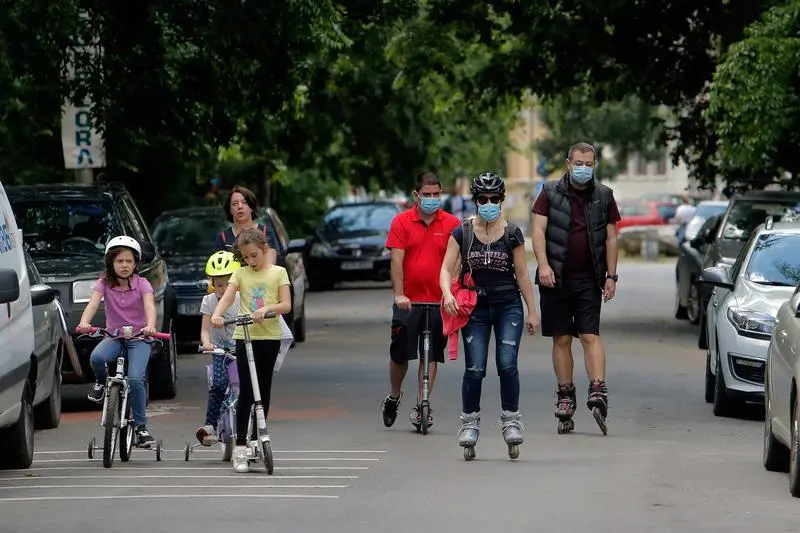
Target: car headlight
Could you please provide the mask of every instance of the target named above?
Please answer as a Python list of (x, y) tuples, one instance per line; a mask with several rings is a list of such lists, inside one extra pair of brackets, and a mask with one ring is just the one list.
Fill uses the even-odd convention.
[(333, 255), (333, 251), (331, 247), (324, 243), (314, 243), (310, 250), (310, 256), (315, 257), (324, 257)]
[(766, 337), (770, 337), (773, 333), (775, 322), (775, 317), (759, 312), (741, 309), (729, 308), (727, 311), (727, 317), (741, 335), (753, 335)]
[(86, 303), (90, 301), (92, 294), (93, 286), (97, 280), (81, 280), (73, 282), (72, 287), (72, 299), (73, 303)]

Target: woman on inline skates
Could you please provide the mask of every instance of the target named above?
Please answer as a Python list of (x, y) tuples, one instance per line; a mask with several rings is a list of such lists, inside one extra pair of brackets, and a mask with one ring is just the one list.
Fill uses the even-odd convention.
[[(234, 326), (227, 326), (221, 329), (211, 327), (211, 318), (219, 301), (223, 297), (232, 274), (241, 267), (239, 262), (235, 261), (233, 253), (226, 251), (219, 251), (210, 256), (207, 262), (205, 273), (209, 276), (214, 292), (205, 296), (202, 301), (200, 311), (202, 316), (201, 333), (202, 350), (210, 351), (216, 348), (231, 349), (236, 346), (233, 338)], [(211, 446), (217, 442), (217, 423), (228, 386), (228, 366), (233, 361), (223, 355), (212, 355), (212, 378), (210, 386), (204, 425), (200, 426), (196, 433), (197, 440), (204, 446)], [(222, 315), (223, 319), (235, 318), (239, 311), (240, 300), (238, 291), (234, 297), (234, 302), (226, 312)]]
[[(141, 332), (145, 335), (151, 336), (156, 333), (155, 325), (157, 317), (152, 285), (136, 273), (141, 256), (141, 247), (136, 240), (128, 236), (117, 236), (108, 241), (105, 251), (105, 274), (94, 284), (91, 298), (81, 317), (78, 329), (81, 333), (88, 333), (92, 327), (90, 323), (103, 299), (106, 321), (105, 329), (113, 332), (124, 326), (132, 326), (135, 333)], [(134, 340), (128, 343), (128, 380), (130, 388), (130, 398), (138, 447), (149, 448), (155, 440), (146, 428), (146, 372), (151, 353), (151, 345), (141, 340)], [(106, 337), (93, 350), (90, 357), (90, 363), (96, 378), (93, 386), (88, 395), (88, 399), (96, 403), (104, 403), (105, 382), (108, 374), (107, 365), (117, 358), (121, 350), (120, 342)]]
[[(268, 417), (273, 372), (281, 344), (281, 326), (279, 316), (291, 311), (291, 298), (288, 273), (285, 268), (276, 265), (268, 258), (270, 249), (262, 232), (256, 229), (244, 229), (238, 235), (236, 243), (239, 253), (247, 265), (235, 271), (229, 280), (227, 289), (217, 305), (210, 322), (217, 328), (224, 327), (223, 314), (234, 304), (236, 291), (240, 293), (242, 313), (251, 312), (255, 323), (249, 327), (260, 393), (265, 417)], [(240, 391), (236, 415), (236, 441), (232, 461), (235, 471), (242, 473), (249, 472), (247, 440), (247, 430), (253, 398), (253, 393), (242, 328), (236, 327), (233, 337), (236, 343), (237, 367), (240, 379)], [(263, 318), (269, 312), (277, 313), (274, 318)]]
[[(490, 337), (493, 328), (496, 341), (495, 356), (501, 389), (501, 423), (503, 436), (508, 446), (510, 458), (517, 458), (523, 438), (519, 401), (518, 353), (524, 322), (530, 335), (535, 334), (539, 321), (535, 306), (526, 260), (523, 234), (520, 229), (503, 218), (501, 206), (505, 196), (505, 185), (502, 179), (494, 173), (482, 173), (470, 184), (473, 201), (477, 204), (478, 216), (466, 220), (452, 232), (441, 271), (440, 280), (445, 312), (451, 315), (457, 314), (459, 307), (451, 291), (452, 273), (456, 271), (461, 257), (461, 273), (470, 273), (478, 289), (477, 303), (467, 323), (462, 329), (465, 357), (465, 369), (462, 385), (462, 426), (458, 435), (458, 444), (465, 448), (465, 458), (472, 460), (479, 433), (480, 409), (482, 381), (486, 373)], [(527, 322), (523, 314), (522, 297), (528, 310)]]

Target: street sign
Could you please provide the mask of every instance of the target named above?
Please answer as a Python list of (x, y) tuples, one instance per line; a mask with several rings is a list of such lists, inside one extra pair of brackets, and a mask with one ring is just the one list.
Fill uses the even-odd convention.
[(104, 140), (92, 126), (92, 113), (91, 106), (83, 106), (77, 107), (69, 103), (64, 106), (61, 125), (62, 145), (65, 165), (65, 169), (105, 168), (105, 153)]

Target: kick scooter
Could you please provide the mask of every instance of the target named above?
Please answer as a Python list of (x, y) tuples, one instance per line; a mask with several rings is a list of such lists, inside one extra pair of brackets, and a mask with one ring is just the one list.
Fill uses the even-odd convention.
[[(102, 328), (91, 328), (90, 333), (79, 336), (93, 337), (102, 336), (116, 340), (120, 343), (120, 353), (117, 358), (115, 374), (107, 377), (100, 425), (104, 428), (104, 441), (102, 447), (97, 447), (95, 437), (91, 438), (88, 447), (88, 458), (93, 460), (95, 450), (103, 450), (103, 467), (112, 468), (118, 441), (121, 462), (129, 462), (136, 438), (131, 408), (128, 402), (130, 389), (127, 373), (128, 341), (139, 341), (151, 343), (171, 340), (171, 335), (167, 333), (154, 333), (152, 340), (141, 333), (133, 334), (132, 326), (123, 326), (116, 335)], [(163, 442), (159, 439), (155, 444), (156, 461), (162, 461)], [(139, 449), (149, 449), (149, 445)]]
[[(267, 475), (273, 475), (274, 464), (270, 438), (268, 434), (265, 414), (263, 408), (258, 379), (255, 366), (252, 342), (248, 326), (254, 323), (253, 317), (249, 315), (241, 315), (234, 318), (225, 320), (224, 325), (234, 325), (241, 326), (243, 330), (246, 355), (250, 374), (253, 399), (247, 431), (248, 443), (251, 452), (249, 460), (252, 462), (263, 461)], [(273, 318), (277, 315), (273, 312), (265, 314), (264, 318)]]
[(419, 403), (420, 424), (415, 426), (418, 432), (427, 435), (429, 424), (430, 409), (429, 396), (429, 384), (430, 380), (429, 371), (429, 367), (432, 335), (430, 329), (430, 314), (431, 310), (439, 311), (440, 307), (440, 303), (423, 302), (411, 302), (412, 307), (422, 308), (424, 316), (424, 328), (422, 333), (423, 347), (421, 356), (423, 369), (422, 396)]

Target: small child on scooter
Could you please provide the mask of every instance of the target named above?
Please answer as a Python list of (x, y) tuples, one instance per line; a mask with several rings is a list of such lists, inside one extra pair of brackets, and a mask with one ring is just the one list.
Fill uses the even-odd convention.
[[(224, 294), (233, 273), (241, 267), (240, 263), (235, 260), (233, 253), (226, 251), (219, 251), (210, 256), (206, 264), (205, 273), (209, 278), (214, 291), (203, 298), (200, 311), (202, 316), (201, 335), (202, 351), (209, 351), (219, 348), (227, 350), (236, 347), (233, 339), (234, 325), (228, 326), (221, 329), (212, 328), (211, 318), (218, 303)], [(223, 355), (212, 355), (212, 375), (204, 424), (197, 429), (196, 437), (203, 446), (211, 446), (217, 443), (217, 425), (228, 385), (228, 366), (233, 361)], [(235, 293), (234, 302), (222, 317), (226, 319), (235, 318), (239, 310), (239, 294)]]
[[(246, 265), (234, 272), (229, 281), (228, 285), (213, 314), (210, 322), (217, 328), (223, 327), (223, 314), (234, 304), (237, 288), (241, 299), (241, 313), (252, 313), (254, 324), (248, 326), (252, 342), (255, 366), (264, 415), (268, 419), (273, 372), (281, 345), (281, 325), (279, 315), (291, 312), (291, 298), (289, 277), (285, 268), (274, 264), (269, 259), (268, 253), (270, 248), (262, 231), (251, 229), (244, 229), (237, 236), (236, 246)], [(235, 472), (248, 473), (248, 425), (253, 398), (253, 393), (242, 328), (237, 326), (233, 335), (236, 345), (237, 366), (240, 382), (240, 388), (236, 414), (236, 439), (232, 462)], [(277, 313), (274, 318), (263, 318), (269, 312)]]

